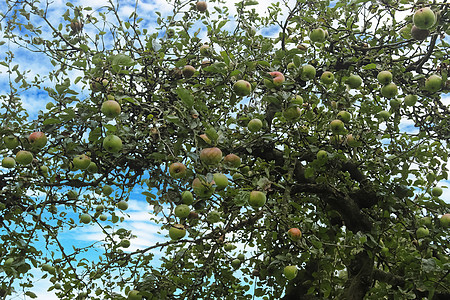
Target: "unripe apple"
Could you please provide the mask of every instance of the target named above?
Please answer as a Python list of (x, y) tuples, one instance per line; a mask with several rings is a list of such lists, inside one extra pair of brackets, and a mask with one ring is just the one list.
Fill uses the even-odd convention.
[(213, 175), (213, 179), (216, 185), (216, 188), (220, 190), (221, 190), (225, 189), (228, 185), (228, 179), (226, 175), (220, 173), (216, 173)]
[(429, 229), (427, 228), (421, 227), (416, 230), (416, 234), (417, 238), (421, 238), (425, 237), (429, 235)]
[(391, 116), (390, 112), (383, 110), (384, 111), (380, 111), (377, 115), (377, 117), (381, 119), (382, 120), (387, 121), (390, 117)]
[(88, 214), (82, 214), (80, 217), (81, 222), (85, 224), (89, 224), (92, 220), (91, 216)]
[(302, 66), (301, 78), (306, 81), (311, 80), (316, 76), (316, 71), (315, 67), (309, 64)]
[(201, 181), (199, 178), (195, 178), (193, 182), (192, 183), (192, 187), (194, 192), (198, 197), (203, 198), (207, 198), (211, 197), (215, 190), (214, 186), (213, 188), (212, 186), (214, 182), (213, 181), (208, 183), (206, 182)]
[(194, 198), (192, 193), (189, 191), (183, 191), (181, 195), (182, 202), (185, 204), (189, 205), (193, 203), (194, 202)]
[(285, 276), (288, 280), (292, 280), (293, 279), (297, 276), (298, 272), (297, 266), (290, 265), (285, 267), (283, 272)]
[(418, 99), (417, 95), (411, 95), (412, 94), (405, 96), (405, 97), (404, 101), (405, 105), (410, 106), (414, 106), (416, 103)]
[(12, 135), (7, 136), (3, 137), (3, 141), (6, 147), (11, 150), (16, 148), (19, 144), (19, 139), (16, 137)]
[(182, 205), (177, 205), (174, 210), (174, 213), (176, 217), (181, 218), (181, 219), (186, 218), (189, 216), (190, 210), (189, 206), (185, 204), (180, 204)]
[(100, 220), (102, 221), (106, 221), (107, 220), (107, 216), (103, 214), (102, 213), (99, 217)]
[(401, 104), (401, 100), (399, 99), (393, 98), (395, 99), (391, 99), (389, 103), (390, 103), (390, 105), (393, 110), (398, 110), (400, 108)]
[(247, 126), (249, 131), (253, 132), (257, 132), (257, 131), (261, 130), (261, 129), (263, 125), (262, 121), (259, 119), (254, 119), (250, 120)]
[(377, 80), (378, 80), (380, 84), (385, 85), (389, 84), (392, 80), (392, 73), (388, 71), (380, 71), (377, 76)]
[(440, 218), (440, 222), (441, 226), (446, 228), (450, 227), (450, 214), (445, 214)]
[(98, 212), (101, 212), (106, 208), (102, 205), (97, 205), (95, 209), (97, 213)]
[(66, 194), (68, 199), (71, 200), (77, 200), (78, 198), (78, 193), (75, 191), (73, 190), (71, 190), (66, 193), (68, 194)]
[(208, 222), (213, 224), (219, 222), (220, 222), (221, 216), (220, 212), (214, 210), (210, 212), (209, 212), (207, 216), (207, 220)]
[(441, 77), (437, 75), (434, 74), (427, 78), (425, 82), (425, 89), (430, 92), (433, 93), (434, 93), (440, 90), (443, 82)]
[(196, 4), (196, 9), (201, 12), (205, 12), (207, 9), (207, 3), (204, 1), (198, 1)]
[(231, 266), (235, 269), (238, 269), (240, 266), (242, 262), (240, 261), (242, 260), (240, 260), (236, 258), (237, 259), (233, 259), (231, 262)]
[(193, 66), (189, 65), (187, 65), (182, 69), (182, 73), (185, 78), (189, 78), (193, 76), (195, 74), (196, 70)]
[(16, 166), (16, 162), (14, 158), (10, 157), (5, 157), (4, 159), (3, 157), (2, 163), (2, 167), (7, 168), (14, 168)]
[(296, 241), (300, 240), (302, 235), (301, 231), (297, 228), (290, 228), (288, 231), (288, 235), (291, 240)]
[(186, 235), (186, 230), (183, 224), (174, 224), (169, 230), (169, 237), (173, 240), (178, 240), (182, 238)]
[(276, 71), (272, 72), (269, 72), (269, 76), (270, 74), (273, 78), (273, 84), (278, 87), (279, 86), (281, 86), (285, 80), (285, 76), (280, 72)]
[(224, 250), (227, 251), (232, 251), (234, 249), (234, 245), (230, 243), (226, 243), (225, 245), (224, 243)]
[(113, 153), (117, 153), (122, 150), (123, 144), (122, 146), (122, 141), (118, 136), (114, 135), (109, 135), (105, 137), (103, 141), (103, 146), (108, 152)]
[(172, 163), (169, 167), (169, 173), (173, 178), (177, 179), (182, 178), (186, 176), (187, 169), (185, 165), (179, 162), (174, 162), (176, 163)]
[(250, 194), (250, 196), (248, 202), (250, 205), (251, 206), (255, 208), (263, 207), (265, 205), (266, 201), (266, 197), (265, 193), (258, 191), (252, 191)]
[(355, 89), (359, 88), (362, 84), (362, 79), (359, 75), (353, 74), (348, 78), (347, 83), (351, 89)]
[(205, 44), (201, 46), (200, 49), (200, 54), (204, 56), (208, 56), (210, 53), (210, 46), (207, 44)]
[(94, 174), (98, 172), (98, 166), (96, 165), (97, 164), (91, 161), (86, 171), (91, 174)]
[(126, 201), (122, 200), (117, 203), (117, 207), (121, 210), (127, 210), (128, 208), (128, 203)]
[(436, 20), (436, 16), (434, 12), (429, 7), (425, 7), (420, 9), (416, 11), (413, 17), (413, 22), (415, 26), (421, 29), (429, 29), (435, 24)]
[(129, 248), (131, 244), (129, 240), (125, 239), (123, 240), (121, 240), (119, 244), (119, 246), (125, 248)]
[(108, 196), (112, 194), (113, 190), (113, 188), (112, 187), (108, 185), (105, 185), (102, 187), (102, 191), (104, 195)]
[(334, 82), (334, 75), (333, 73), (329, 71), (324, 71), (326, 72), (323, 72), (320, 78), (322, 82), (322, 83), (326, 84), (330, 84)]
[(333, 134), (339, 134), (343, 132), (344, 130), (344, 124), (341, 120), (335, 119), (337, 120), (333, 120), (330, 124), (330, 128)]
[(432, 196), (438, 197), (442, 195), (443, 191), (442, 188), (438, 187), (433, 187), (431, 191)]
[(356, 147), (358, 146), (358, 142), (357, 141), (353, 136), (352, 134), (348, 134), (346, 138), (346, 142), (348, 146), (352, 147)]
[(121, 107), (119, 103), (117, 101), (113, 100), (108, 100), (104, 102), (103, 102), (101, 107), (101, 111), (106, 117), (110, 118), (114, 118), (118, 116), (121, 112)]
[(47, 166), (43, 165), (41, 166), (40, 167), (40, 172), (43, 174), (41, 175), (47, 176), (49, 171), (49, 168)]
[(326, 37), (326, 31), (321, 28), (316, 28), (311, 31), (309, 35), (310, 40), (315, 43), (316, 42), (321, 43), (325, 41)]
[(15, 157), (16, 162), (22, 165), (26, 165), (30, 164), (33, 160), (33, 155), (31, 152), (23, 150), (21, 150), (16, 153), (16, 159)]
[(202, 134), (198, 136), (206, 143), (209, 144), (211, 144), (211, 141), (206, 134)]
[(328, 154), (327, 151), (323, 150), (319, 150), (316, 155), (317, 159), (321, 161), (323, 161), (327, 159), (328, 158)]
[(33, 148), (41, 149), (45, 146), (47, 142), (47, 138), (44, 132), (34, 132), (29, 135), (28, 139)]
[(4, 267), (8, 267), (7, 268), (11, 267), (14, 261), (14, 258), (13, 258), (9, 257), (11, 258), (6, 259), (4, 263)]
[(218, 163), (222, 160), (222, 152), (219, 148), (215, 147), (211, 147), (213, 148), (207, 148), (203, 149), (200, 153), (200, 160), (206, 164), (209, 165), (214, 165)]
[(346, 111), (340, 111), (337, 116), (338, 119), (343, 121), (344, 123), (348, 123), (350, 121), (351, 117), (350, 113)]
[(381, 93), (384, 97), (388, 98), (392, 98), (396, 96), (398, 93), (398, 89), (396, 85), (397, 84), (390, 82), (392, 83), (390, 83), (386, 85), (381, 88)]
[(292, 121), (298, 119), (301, 115), (301, 111), (300, 107), (296, 106), (292, 106), (290, 107), (289, 107), (283, 111), (283, 116), (288, 120)]
[(300, 95), (296, 95), (295, 97), (291, 99), (289, 105), (291, 106), (295, 106), (302, 107), (303, 103), (303, 99)]
[(239, 96), (246, 96), (250, 94), (251, 92), (251, 85), (248, 81), (242, 80), (238, 80), (233, 86), (233, 91)]
[(429, 30), (425, 29), (421, 29), (413, 25), (411, 29), (411, 37), (416, 40), (424, 40), (429, 36), (430, 32)]
[(223, 161), (225, 165), (226, 166), (230, 168), (239, 168), (241, 164), (241, 158), (238, 156), (234, 154), (229, 154), (225, 156)]
[(88, 168), (91, 162), (91, 159), (86, 155), (84, 154), (76, 156), (73, 160), (73, 164), (75, 168), (82, 170), (84, 170)]
[(427, 216), (425, 217), (424, 217), (419, 220), (421, 224), (429, 228), (431, 228), (432, 224), (432, 220), (431, 217)]
[(131, 290), (128, 295), (128, 296), (127, 300), (140, 300), (142, 299), (142, 295), (140, 295), (138, 290)]

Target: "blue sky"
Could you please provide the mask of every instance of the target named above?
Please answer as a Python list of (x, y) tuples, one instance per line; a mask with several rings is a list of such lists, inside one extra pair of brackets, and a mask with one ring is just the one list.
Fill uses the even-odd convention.
[[(126, 221), (120, 225), (133, 231), (137, 238), (131, 240), (131, 246), (127, 251), (132, 251), (155, 245), (155, 243), (167, 241), (166, 232), (159, 233), (161, 227), (150, 221), (152, 209), (145, 200), (141, 193), (144, 189), (137, 188), (130, 194), (129, 207), (124, 214)], [(30, 70), (27, 76), (31, 78), (38, 74), (47, 74), (52, 68), (48, 58), (40, 54), (33, 54), (22, 49), (18, 49), (15, 45), (6, 43), (0, 47), (0, 60), (4, 57), (4, 53), (9, 49), (15, 53), (14, 62), (20, 65), (20, 71)], [(93, 224), (81, 226), (62, 235), (65, 247), (70, 248), (72, 244), (80, 247), (87, 246), (96, 241), (105, 238), (100, 228)], [(49, 98), (45, 92), (34, 88), (20, 93), (24, 106), (30, 115), (30, 120), (35, 118), (39, 110), (44, 110)], [(171, 12), (171, 7), (163, 0), (156, 1), (140, 1), (138, 13), (146, 19), (143, 26), (152, 31), (156, 16), (155, 11), (161, 11), (165, 16)], [(38, 295), (38, 299), (44, 299), (49, 300), (58, 299), (53, 293), (45, 292), (51, 284), (46, 280), (37, 280), (33, 291)], [(60, 16), (64, 13), (66, 1), (56, 0), (51, 6), (52, 19), (55, 24), (62, 20)], [(120, 0), (120, 16), (127, 18), (133, 10), (135, 1)], [(8, 94), (8, 78), (4, 68), (0, 66), (0, 94)], [(99, 1), (85, 1), (71, 1), (74, 5), (93, 6), (94, 10), (109, 2), (105, 0)], [(260, 5), (256, 6), (257, 11), (263, 14), (271, 2), (262, 0)], [(403, 130), (410, 132), (417, 129), (407, 120), (402, 123)], [(268, 28), (261, 31), (265, 35), (277, 35), (276, 28)], [(92, 251), (85, 255), (88, 259), (93, 260), (98, 258), (96, 251)], [(450, 189), (444, 189), (443, 199), (450, 203)], [(228, 1), (231, 12), (235, 11), (233, 4), (239, 1)], [(24, 296), (19, 294), (9, 299), (28, 299)], [(450, 104), (450, 98), (448, 94), (444, 98), (444, 104)], [(5, 12), (5, 5), (2, 1), (0, 5), (0, 11)], [(81, 92), (81, 97), (86, 97), (79, 85), (76, 90)], [(70, 76), (74, 78), (77, 74), (72, 72)], [(205, 30), (200, 36), (205, 39)], [(238, 251), (242, 249), (242, 245), (239, 245)], [(36, 275), (41, 273), (36, 269)]]

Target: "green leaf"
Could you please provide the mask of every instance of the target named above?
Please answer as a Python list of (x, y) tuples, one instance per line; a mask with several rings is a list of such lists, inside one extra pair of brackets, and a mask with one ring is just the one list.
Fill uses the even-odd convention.
[(182, 88), (177, 88), (176, 91), (176, 93), (178, 96), (186, 106), (187, 108), (191, 109), (194, 103), (194, 98), (192, 94), (189, 90)]

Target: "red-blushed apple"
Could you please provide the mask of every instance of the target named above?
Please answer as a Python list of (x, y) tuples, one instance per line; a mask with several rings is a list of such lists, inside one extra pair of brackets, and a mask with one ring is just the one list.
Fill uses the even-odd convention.
[(362, 84), (362, 79), (359, 75), (353, 74), (347, 79), (347, 82), (348, 86), (352, 89), (356, 89), (360, 87)]
[(257, 132), (257, 131), (261, 130), (261, 129), (263, 125), (262, 121), (259, 119), (254, 119), (250, 120), (247, 126), (249, 131), (253, 132)]
[(238, 80), (233, 86), (233, 91), (239, 96), (246, 96), (250, 94), (251, 92), (251, 85), (248, 81), (242, 80)]
[(182, 238), (186, 235), (186, 230), (183, 224), (175, 224), (171, 226), (169, 230), (169, 237), (173, 240), (178, 240)]
[(450, 214), (444, 214), (440, 219), (440, 223), (442, 227), (446, 228), (450, 227)]
[(122, 150), (123, 145), (122, 142), (122, 141), (118, 136), (114, 135), (109, 135), (105, 137), (103, 141), (103, 146), (108, 152), (113, 153), (117, 153)]
[(3, 142), (6, 147), (11, 150), (16, 148), (19, 144), (19, 139), (16, 137), (12, 135), (7, 136), (3, 137)]
[(207, 9), (207, 3), (204, 1), (198, 1), (196, 4), (196, 9), (201, 12), (205, 12)]
[(351, 118), (351, 114), (349, 112), (345, 111), (340, 111), (337, 116), (337, 119), (341, 120), (345, 123), (349, 123)]
[(226, 188), (228, 185), (228, 180), (227, 176), (221, 173), (216, 173), (213, 175), (213, 179), (216, 185), (216, 187), (218, 190), (222, 190)]
[(169, 173), (173, 178), (177, 179), (182, 178), (186, 176), (187, 169), (185, 165), (179, 162), (174, 162), (176, 163), (172, 163), (169, 167)]
[(385, 85), (389, 84), (392, 80), (392, 73), (389, 71), (380, 71), (377, 76), (377, 80), (378, 80), (380, 84)]
[(429, 36), (430, 32), (429, 30), (425, 29), (421, 29), (413, 25), (411, 29), (411, 37), (416, 40), (424, 40)]
[(441, 187), (433, 187), (431, 191), (432, 196), (438, 197), (442, 195), (443, 193), (443, 191)]
[(329, 71), (324, 71), (326, 72), (323, 72), (320, 78), (322, 82), (322, 83), (326, 84), (330, 84), (334, 82), (334, 75), (333, 73)]
[(384, 97), (389, 98), (394, 98), (398, 93), (398, 89), (396, 84), (391, 82), (391, 83), (388, 84), (383, 86), (381, 89), (381, 93)]
[(92, 217), (88, 214), (84, 213), (86, 214), (82, 214), (80, 217), (81, 222), (85, 224), (88, 224), (92, 221)]
[(182, 73), (185, 78), (189, 78), (193, 76), (195, 74), (196, 70), (192, 65), (187, 65), (183, 67), (182, 72)]
[(264, 206), (266, 202), (266, 197), (265, 193), (258, 191), (252, 191), (250, 194), (248, 201), (249, 205), (255, 208), (259, 208)]
[(206, 134), (202, 134), (198, 136), (207, 144), (211, 144), (212, 143), (211, 141)]
[(291, 266), (286, 266), (283, 271), (284, 275), (285, 275), (286, 279), (291, 280), (295, 278), (297, 276), (298, 272), (297, 266), (289, 265)]
[(339, 134), (343, 132), (344, 130), (344, 124), (341, 120), (337, 119), (335, 120), (333, 120), (330, 124), (330, 128), (333, 134)]
[(75, 168), (82, 170), (84, 170), (88, 168), (91, 162), (91, 159), (85, 154), (80, 154), (82, 155), (77, 155), (73, 160), (73, 164)]
[(45, 146), (47, 142), (47, 138), (44, 132), (34, 132), (29, 135), (28, 139), (33, 148), (41, 149)]
[(33, 154), (30, 152), (25, 150), (21, 150), (16, 153), (16, 159), (15, 157), (16, 162), (20, 164), (21, 165), (26, 165), (30, 164), (33, 160)]
[(101, 111), (106, 117), (110, 118), (114, 118), (118, 116), (121, 112), (121, 107), (119, 103), (117, 101), (113, 100), (108, 100), (103, 102), (101, 107)]
[(276, 71), (272, 72), (269, 72), (269, 76), (270, 74), (273, 78), (272, 80), (274, 85), (277, 86), (277, 87), (282, 85), (285, 80), (285, 76), (280, 72)]
[(296, 241), (300, 240), (302, 235), (301, 231), (297, 228), (290, 228), (288, 231), (288, 236), (292, 241)]
[(12, 157), (5, 157), (4, 159), (3, 157), (2, 163), (2, 167), (10, 169), (10, 168), (14, 168), (16, 166), (16, 162), (14, 158)]
[(320, 28), (316, 28), (311, 31), (309, 35), (310, 40), (315, 43), (321, 43), (325, 41), (326, 37), (326, 33), (324, 29)]
[(316, 71), (315, 67), (309, 64), (302, 66), (301, 78), (306, 81), (311, 80), (316, 76)]
[(187, 218), (189, 216), (190, 210), (189, 206), (185, 204), (180, 204), (175, 207), (174, 212), (175, 216), (181, 219)]
[(198, 197), (203, 198), (207, 198), (211, 197), (215, 190), (216, 189), (212, 186), (214, 182), (214, 181), (208, 183), (208, 182), (203, 181), (198, 178), (195, 178), (192, 183), (192, 187), (194, 192)]
[(192, 193), (189, 191), (183, 191), (181, 195), (181, 197), (183, 204), (185, 204), (189, 205), (193, 203), (194, 202), (194, 198)]
[(442, 83), (443, 81), (441, 76), (434, 74), (433, 74), (426, 79), (425, 84), (425, 89), (430, 92), (433, 93), (434, 93), (440, 90), (442, 86)]
[(219, 148), (215, 147), (211, 147), (213, 148), (206, 148), (201, 150), (200, 155), (200, 160), (206, 164), (209, 165), (214, 165), (218, 163), (222, 160), (222, 152)]
[(117, 207), (121, 210), (127, 210), (128, 208), (128, 203), (126, 201), (122, 200), (117, 203)]
[(232, 154), (232, 153), (225, 156), (223, 161), (226, 167), (233, 168), (239, 168), (241, 164), (241, 158), (235, 154)]
[(436, 15), (430, 7), (425, 7), (416, 11), (413, 17), (413, 22), (415, 26), (421, 29), (430, 29), (435, 24), (436, 20)]

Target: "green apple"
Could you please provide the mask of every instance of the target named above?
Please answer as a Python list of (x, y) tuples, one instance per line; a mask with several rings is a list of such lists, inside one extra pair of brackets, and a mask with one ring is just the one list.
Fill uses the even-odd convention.
[(337, 116), (337, 119), (341, 120), (345, 123), (349, 123), (351, 118), (351, 114), (349, 112), (345, 111), (340, 111)]
[(411, 29), (411, 37), (416, 40), (424, 40), (429, 36), (430, 32), (429, 30), (425, 29), (421, 29), (413, 25)]
[(169, 230), (169, 237), (173, 240), (178, 240), (182, 238), (186, 235), (186, 230), (184, 226), (185, 225), (179, 224), (174, 224), (176, 225), (172, 225)]
[(86, 170), (88, 173), (93, 174), (97, 173), (98, 171), (98, 166), (96, 165), (97, 164), (91, 161), (87, 169)]
[(177, 162), (173, 163), (169, 166), (169, 173), (173, 178), (177, 179), (182, 178), (186, 176), (187, 170), (186, 166), (183, 163)]
[(442, 195), (443, 191), (442, 188), (438, 187), (433, 187), (431, 191), (432, 196), (438, 197)]
[(405, 105), (410, 106), (414, 106), (416, 103), (418, 99), (418, 97), (419, 96), (415, 95), (410, 94), (410, 95), (405, 96), (404, 101)]
[(421, 238), (425, 237), (429, 235), (429, 229), (424, 227), (421, 227), (416, 230), (416, 234), (417, 238)]
[(140, 295), (138, 290), (131, 290), (128, 295), (128, 296), (127, 300), (140, 300), (142, 299), (142, 295)]
[(216, 185), (216, 188), (220, 190), (221, 190), (225, 189), (228, 185), (229, 184), (227, 176), (221, 173), (216, 173), (213, 175), (213, 179)]
[(127, 210), (128, 208), (128, 203), (126, 201), (122, 200), (117, 203), (117, 207), (121, 210)]
[(231, 262), (231, 266), (235, 269), (238, 269), (240, 267), (241, 263), (242, 263), (240, 259), (236, 258), (237, 259), (233, 259)]
[(185, 204), (190, 205), (194, 202), (194, 198), (192, 193), (189, 191), (183, 191), (181, 195), (182, 201)]
[(102, 213), (99, 217), (100, 220), (102, 221), (106, 221), (107, 220), (107, 216), (103, 214)]
[(209, 137), (205, 134), (203, 134), (199, 135), (199, 136), (205, 143), (210, 145), (212, 142)]
[(101, 111), (106, 117), (110, 118), (114, 118), (118, 116), (121, 112), (121, 107), (119, 103), (117, 101), (113, 100), (108, 100), (104, 102), (103, 102), (101, 107)]
[(377, 80), (378, 80), (380, 84), (385, 85), (389, 84), (392, 80), (392, 73), (388, 71), (380, 71), (377, 76)]
[(207, 198), (211, 197), (215, 190), (216, 189), (212, 186), (213, 184), (213, 182), (209, 182), (209, 183), (201, 181), (199, 178), (195, 178), (192, 183), (193, 190), (196, 195), (201, 198)]
[(200, 54), (204, 56), (208, 56), (211, 52), (210, 50), (210, 46), (207, 44), (205, 44), (201, 46), (199, 50), (200, 50)]
[(237, 255), (237, 258), (242, 261), (245, 261), (245, 255), (241, 253)]
[(428, 217), (424, 217), (420, 219), (420, 223), (425, 226), (429, 228), (432, 226), (432, 221), (431, 217), (427, 216)]
[(251, 85), (248, 81), (242, 80), (238, 80), (233, 86), (233, 91), (239, 96), (246, 96), (250, 94), (251, 92)]
[(330, 124), (330, 128), (333, 134), (339, 134), (343, 132), (344, 130), (344, 124), (341, 120), (337, 119), (335, 120), (333, 120)]
[(182, 205), (177, 205), (174, 210), (174, 212), (175, 216), (182, 219), (187, 218), (190, 212), (190, 210), (189, 206), (185, 204), (180, 204)]
[(430, 92), (433, 93), (434, 93), (440, 90), (442, 85), (443, 80), (442, 79), (440, 76), (436, 75), (432, 75), (426, 79), (425, 84), (425, 89)]
[(41, 149), (45, 146), (47, 142), (47, 138), (44, 132), (34, 132), (29, 135), (28, 139), (33, 148)]
[(326, 84), (330, 84), (334, 82), (334, 75), (333, 73), (329, 71), (324, 71), (326, 72), (323, 72), (320, 78), (322, 82), (322, 83)]
[(290, 228), (288, 231), (288, 236), (291, 240), (296, 241), (300, 240), (302, 235), (301, 231), (297, 228)]
[(41, 175), (47, 176), (49, 171), (49, 168), (47, 166), (43, 165), (41, 166), (40, 167), (40, 172), (43, 174)]
[(88, 168), (91, 162), (91, 160), (87, 155), (83, 154), (81, 155), (77, 155), (73, 160), (73, 164), (75, 168), (82, 170), (84, 170)]
[(92, 220), (91, 216), (88, 214), (82, 214), (80, 217), (81, 222), (85, 224), (89, 224)]
[(311, 80), (316, 76), (316, 71), (315, 67), (309, 64), (302, 66), (301, 78), (306, 81)]
[(303, 103), (304, 102), (302, 97), (300, 95), (296, 95), (295, 97), (291, 99), (289, 105), (291, 106), (295, 106), (302, 107)]
[(381, 88), (381, 93), (384, 97), (388, 98), (392, 98), (396, 96), (398, 93), (398, 89), (396, 84), (391, 82), (392, 83), (390, 83), (386, 85)]
[(208, 148), (202, 149), (199, 156), (201, 161), (208, 165), (214, 165), (219, 163), (222, 159), (222, 152), (219, 148), (215, 147), (211, 147), (213, 148)]
[(301, 111), (300, 107), (296, 106), (291, 106), (289, 107), (283, 111), (283, 115), (287, 120), (292, 121), (297, 120), (301, 115)]
[(234, 245), (230, 243), (226, 243), (225, 245), (224, 243), (224, 250), (227, 251), (232, 251), (234, 249)]
[(16, 153), (16, 159), (15, 157), (16, 162), (22, 165), (26, 165), (30, 164), (33, 160), (33, 155), (31, 152), (23, 150), (21, 150)]
[(238, 156), (234, 154), (229, 154), (225, 156), (223, 161), (225, 165), (226, 166), (230, 168), (239, 168), (241, 164), (241, 158)]
[(377, 117), (381, 119), (382, 120), (386, 121), (390, 118), (391, 114), (387, 111), (383, 111), (385, 110), (381, 111), (377, 114)]
[(3, 141), (6, 147), (11, 150), (16, 148), (19, 144), (19, 139), (16, 137), (12, 135), (7, 136), (3, 137)]
[(283, 272), (285, 276), (288, 280), (292, 280), (293, 279), (297, 276), (298, 272), (297, 266), (290, 265), (285, 267)]
[(430, 7), (425, 7), (416, 11), (413, 17), (413, 22), (415, 26), (421, 29), (430, 29), (435, 24), (436, 20), (436, 15)]
[(122, 146), (122, 141), (118, 136), (114, 135), (109, 135), (105, 137), (103, 141), (103, 146), (108, 152), (113, 153), (117, 153), (122, 150), (123, 144)]
[(381, 253), (384, 257), (385, 256), (389, 253), (389, 248), (385, 247), (382, 247), (381, 249)]
[(411, 34), (412, 24), (410, 23), (405, 26), (401, 28), (399, 32), (402, 38), (403, 37), (405, 39), (410, 39), (412, 38)]
[(129, 248), (131, 244), (129, 240), (125, 239), (123, 240), (121, 240), (119, 244), (119, 246), (125, 248)]
[(102, 205), (97, 205), (95, 209), (97, 213), (98, 212), (101, 212), (106, 208)]
[(319, 150), (316, 155), (317, 159), (321, 161), (326, 160), (328, 158), (328, 154), (327, 151), (323, 150)]
[(11, 267), (14, 261), (14, 259), (10, 257), (11, 258), (6, 259), (4, 263), (4, 266), (8, 268)]
[(358, 141), (354, 138), (352, 134), (348, 134), (346, 137), (346, 142), (348, 146), (353, 147), (357, 147), (358, 145)]
[(5, 157), (4, 159), (3, 157), (2, 163), (2, 167), (10, 169), (8, 168), (14, 168), (16, 166), (16, 162), (14, 158), (10, 157)]
[(189, 78), (193, 76), (195, 74), (196, 70), (193, 66), (189, 65), (187, 65), (183, 67), (182, 72), (182, 73), (185, 78)]
[(104, 195), (108, 196), (112, 194), (113, 190), (113, 188), (112, 187), (108, 185), (105, 185), (102, 187), (102, 191)]
[(444, 214), (440, 219), (440, 223), (442, 227), (450, 227), (450, 214)]
[(393, 98), (395, 99), (391, 99), (389, 103), (390, 103), (390, 107), (394, 110), (398, 110), (400, 108), (401, 104), (401, 100), (399, 99)]
[(250, 205), (251, 206), (255, 208), (259, 208), (264, 206), (266, 202), (266, 197), (265, 193), (258, 191), (252, 191), (250, 194), (248, 202)]
[(348, 85), (351, 89), (355, 89), (359, 88), (362, 84), (362, 79), (359, 75), (353, 74), (347, 79), (347, 83)]
[(310, 40), (315, 43), (321, 43), (325, 41), (326, 37), (326, 31), (321, 28), (316, 28), (311, 31), (309, 35)]
[(207, 216), (207, 220), (208, 222), (213, 224), (214, 223), (220, 222), (221, 215), (220, 212), (214, 210), (210, 212), (209, 212)]
[(254, 119), (250, 120), (247, 126), (249, 131), (253, 132), (257, 132), (257, 131), (261, 130), (261, 129), (263, 125), (262, 121), (259, 119)]
[(204, 1), (198, 1), (196, 4), (196, 9), (201, 12), (205, 12), (207, 9), (207, 3)]
[(77, 200), (78, 198), (78, 193), (75, 191), (73, 190), (71, 190), (66, 193), (68, 194), (66, 194), (68, 199), (71, 200)]

